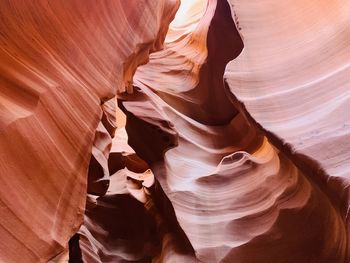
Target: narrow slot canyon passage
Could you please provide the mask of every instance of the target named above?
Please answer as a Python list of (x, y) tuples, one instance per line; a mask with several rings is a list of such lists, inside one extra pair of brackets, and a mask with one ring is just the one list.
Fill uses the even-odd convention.
[(350, 105), (350, 4), (347, 0), (274, 1), (209, 0), (51, 1), (30, 1), (8, 0), (0, 3), (0, 150), (0, 202), (1, 206), (0, 229), (3, 238), (0, 244), (0, 262), (101, 263), (127, 262), (174, 263), (200, 262), (207, 263), (349, 263), (348, 231), (350, 160), (350, 117), (348, 109)]

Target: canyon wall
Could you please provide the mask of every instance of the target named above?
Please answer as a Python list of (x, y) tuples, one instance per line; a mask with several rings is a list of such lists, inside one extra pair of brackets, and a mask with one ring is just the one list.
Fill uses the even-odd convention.
[(350, 43), (350, 4), (344, 0), (329, 1), (191, 0), (174, 1), (170, 0), (90, 1), (39, 1), (35, 3), (12, 1), (1, 3), (0, 97), (1, 107), (1, 183), (0, 188), (1, 222), (0, 262), (92, 262), (239, 262), (244, 263), (349, 262), (348, 228), (349, 126), (348, 106)]
[(0, 262), (45, 262), (67, 248), (69, 239), (79, 228), (83, 220), (87, 187), (88, 170), (91, 153), (101, 162), (108, 153), (108, 140), (105, 129), (101, 121), (105, 102), (116, 96), (117, 90), (124, 91), (129, 86), (133, 73), (138, 65), (147, 62), (148, 53), (161, 47), (167, 31), (167, 27), (179, 3), (172, 1), (20, 1), (1, 1), (0, 6), (1, 19), (0, 28), (0, 76), (1, 80), (0, 95), (1, 110), (0, 137), (0, 172), (1, 176), (0, 197), (1, 206), (0, 227), (1, 236), (0, 249)]

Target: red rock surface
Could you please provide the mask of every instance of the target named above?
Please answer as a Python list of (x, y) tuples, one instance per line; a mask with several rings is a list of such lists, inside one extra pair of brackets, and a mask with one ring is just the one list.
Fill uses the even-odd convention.
[(346, 0), (332, 1), (289, 1), (189, 0), (176, 1), (119, 0), (115, 1), (39, 1), (35, 3), (12, 1), (0, 3), (1, 20), (0, 85), (1, 118), (0, 199), (1, 205), (0, 230), (2, 234), (0, 245), (1, 262), (146, 262), (237, 262), (242, 263), (349, 262), (348, 233), (349, 118), (348, 114), (349, 42), (350, 6)]
[(1, 108), (0, 163), (1, 184), (0, 191), (1, 212), (0, 223), (0, 261), (8, 263), (15, 262), (46, 262), (67, 247), (68, 240), (79, 228), (83, 220), (86, 195), (88, 167), (92, 149), (93, 155), (104, 167), (110, 144), (106, 128), (100, 121), (103, 114), (103, 103), (115, 96), (117, 90), (125, 91), (131, 80), (132, 74), (138, 65), (146, 62), (150, 51), (161, 47), (167, 28), (167, 24), (175, 10), (175, 4), (170, 1), (15, 1), (0, 2), (1, 21), (0, 26), (0, 76), (1, 80), (0, 95)]

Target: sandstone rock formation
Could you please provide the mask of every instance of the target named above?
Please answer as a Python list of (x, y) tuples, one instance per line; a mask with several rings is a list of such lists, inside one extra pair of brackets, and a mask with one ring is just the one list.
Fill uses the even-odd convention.
[(84, 1), (38, 1), (34, 3), (13, 0), (1, 3), (0, 99), (1, 107), (1, 183), (0, 187), (1, 223), (0, 262), (7, 262), (192, 262), (289, 263), (300, 262), (349, 263), (348, 227), (349, 127), (348, 104), (350, 44), (350, 5), (346, 0), (328, 1), (289, 1), (189, 0), (176, 0)]
[[(176, 9), (176, 3), (168, 1), (22, 1), (13, 0), (0, 2), (1, 21), (0, 26), (0, 69), (1, 85), (0, 92), (1, 108), (0, 163), (1, 179), (0, 196), (1, 208), (0, 227), (2, 242), (0, 242), (0, 262), (46, 262), (67, 247), (68, 240), (79, 228), (83, 220), (89, 163), (92, 152), (97, 162), (103, 163), (108, 155), (108, 136), (101, 120), (105, 103), (116, 95), (116, 90), (126, 90), (137, 65), (147, 62), (148, 53), (161, 47), (168, 25)], [(107, 177), (105, 168), (103, 178)]]
[(349, 209), (349, 193), (348, 189), (350, 173), (349, 144), (349, 109), (350, 53), (350, 3), (346, 1), (289, 1), (266, 4), (261, 1), (251, 1), (249, 5), (239, 1), (230, 0), (236, 15), (236, 23), (244, 40), (244, 49), (238, 58), (228, 64), (224, 77), (229, 85), (230, 90), (242, 103), (255, 122), (264, 129), (280, 148), (289, 153), (295, 162), (309, 173), (313, 180), (318, 183), (340, 209), (343, 219), (347, 221)]

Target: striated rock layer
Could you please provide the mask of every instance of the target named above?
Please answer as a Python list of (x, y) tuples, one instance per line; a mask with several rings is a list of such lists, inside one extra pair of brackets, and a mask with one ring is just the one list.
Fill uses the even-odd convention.
[(81, 254), (80, 258), (85, 262), (166, 262), (170, 261), (179, 262), (191, 262), (194, 258), (193, 249), (177, 223), (172, 206), (146, 163), (144, 163), (126, 143), (125, 129), (118, 129), (113, 145), (109, 161), (111, 174), (109, 187), (107, 193), (100, 197), (93, 195), (88, 196), (85, 219), (83, 224), (79, 231), (80, 238), (79, 243)]
[(293, 263), (297, 262), (344, 263), (349, 262), (348, 233), (348, 181), (349, 165), (347, 91), (349, 76), (349, 42), (350, 6), (345, 0), (331, 1), (289, 1), (187, 0), (177, 0), (55, 1), (37, 1), (33, 3), (15, 0), (0, 2), (0, 106), (0, 173), (1, 234), (0, 262), (188, 262)]
[[(87, 174), (91, 151), (96, 161), (103, 166), (108, 155), (109, 141), (106, 129), (100, 122), (105, 102), (115, 96), (117, 90), (126, 90), (137, 65), (146, 62), (150, 51), (160, 48), (177, 5), (175, 1), (40, 1), (12, 1), (0, 2), (1, 21), (0, 26), (0, 77), (1, 81), (0, 94), (0, 155), (0, 202), (1, 206), (0, 229), (1, 236), (0, 249), (0, 262), (46, 262), (67, 247), (68, 240), (79, 228), (83, 218), (87, 184)], [(92, 175), (92, 182), (97, 179)]]
[[(324, 187), (318, 174), (305, 164), (306, 168), (300, 169), (295, 164), (300, 165), (290, 154), (282, 152), (283, 147), (274, 147), (251, 117), (225, 88), (222, 81), (224, 68), (228, 62), (233, 59), (232, 65), (237, 65), (237, 75), (230, 75), (229, 66), (226, 76), (231, 92), (236, 95), (235, 90), (240, 88), (241, 94), (249, 93), (241, 79), (251, 73), (250, 68), (241, 69), (248, 62), (242, 55), (251, 56), (252, 66), (255, 58), (244, 46), (243, 53), (239, 55), (243, 47), (234, 23), (244, 32), (239, 17), (226, 1), (209, 1), (204, 15), (193, 32), (181, 31), (183, 35), (166, 44), (165, 49), (151, 55), (149, 63), (139, 67), (134, 77), (134, 84), (140, 89), (135, 96), (123, 96), (123, 105), (128, 118), (126, 127), (130, 137), (129, 143), (141, 157), (148, 161), (174, 207), (177, 218), (193, 247), (198, 260), (205, 262), (347, 262), (347, 245), (346, 222), (339, 205)], [(162, 148), (154, 146), (155, 133), (149, 125), (158, 125), (162, 134), (157, 142)], [(261, 39), (252, 41), (252, 47), (259, 55), (262, 50), (255, 47), (256, 43), (266, 45), (272, 54), (274, 50)], [(165, 152), (164, 159), (157, 156), (150, 157), (149, 151), (163, 153), (168, 147), (175, 147)], [(246, 79), (251, 88), (259, 86), (252, 72), (251, 79)], [(280, 114), (272, 101), (267, 101), (266, 108), (274, 108), (277, 119)], [(251, 27), (263, 36), (259, 27), (252, 24), (250, 16), (246, 15)], [(264, 115), (264, 106), (255, 108), (261, 116), (270, 117), (275, 115)], [(251, 106), (259, 94), (251, 91)], [(142, 128), (144, 132), (142, 141), (136, 131)], [(268, 98), (271, 91), (267, 89), (260, 94)], [(252, 9), (252, 4), (245, 4), (246, 11)], [(258, 5), (266, 5), (257, 1), (257, 10), (261, 10)], [(285, 67), (292, 66), (286, 62)]]
[(251, 1), (247, 3), (240, 1), (230, 0), (245, 48), (240, 55), (226, 67), (225, 78), (230, 90), (242, 104), (243, 110), (261, 126), (278, 147), (287, 153), (329, 197), (333, 205), (340, 213), (348, 229), (350, 164), (349, 153), (350, 149), (349, 138), (350, 132), (349, 117), (350, 45), (350, 3), (346, 1), (289, 1), (267, 4), (263, 1)]

